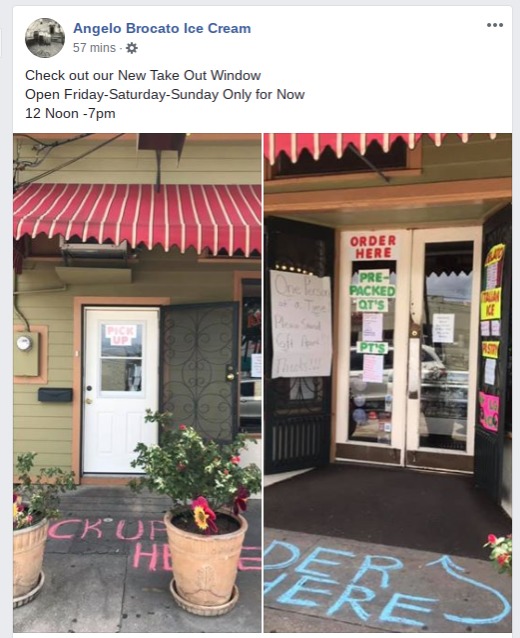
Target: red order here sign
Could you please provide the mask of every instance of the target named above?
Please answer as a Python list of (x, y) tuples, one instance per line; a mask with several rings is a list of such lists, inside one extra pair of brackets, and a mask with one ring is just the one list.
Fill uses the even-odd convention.
[(348, 243), (349, 253), (349, 257), (355, 261), (382, 260), (392, 260), (397, 259), (398, 243), (398, 238), (396, 234), (388, 231), (380, 232), (363, 232), (350, 235)]

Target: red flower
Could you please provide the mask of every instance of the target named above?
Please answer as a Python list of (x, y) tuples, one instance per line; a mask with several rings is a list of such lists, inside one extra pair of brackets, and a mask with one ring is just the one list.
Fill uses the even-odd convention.
[(235, 497), (234, 502), (233, 509), (235, 516), (241, 511), (246, 511), (247, 507), (247, 500), (251, 494), (248, 489), (242, 486), (240, 486)]
[(180, 425), (179, 426), (179, 430), (184, 431), (187, 429), (186, 426), (187, 425), (182, 424)]
[(207, 533), (216, 533), (218, 529), (214, 521), (216, 520), (216, 515), (210, 507), (206, 499), (202, 496), (192, 501), (191, 507), (194, 513), (195, 522), (199, 528)]
[(498, 539), (497, 538), (494, 534), (489, 534), (488, 537), (488, 543), (494, 544), (496, 543)]
[(232, 457), (231, 458), (231, 462), (235, 464), (238, 464), (240, 461), (240, 456), (234, 456)]
[(501, 565), (503, 565), (508, 559), (508, 554), (502, 554), (497, 556), (497, 562)]

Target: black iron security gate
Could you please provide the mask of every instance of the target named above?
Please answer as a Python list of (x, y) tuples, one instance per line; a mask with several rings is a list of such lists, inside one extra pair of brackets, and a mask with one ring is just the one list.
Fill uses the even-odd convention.
[(334, 230), (324, 227), (268, 217), (265, 221), (266, 241), (264, 282), (265, 348), (264, 383), (264, 464), (265, 474), (270, 474), (326, 465), (330, 457), (331, 409), (331, 377), (271, 378), (272, 352), (272, 337), (269, 270), (279, 269), (322, 277), (327, 276), (332, 278), (334, 259)]
[(490, 494), (494, 501), (501, 502), (504, 437), (511, 435), (512, 421), (512, 390), (511, 386), (512, 378), (511, 362), (512, 342), (511, 324), (512, 252), (512, 216), (511, 205), (485, 222), (483, 241), (483, 265), (489, 249), (500, 244), (505, 244), (504, 259), (501, 286), (501, 304), (500, 335), (481, 337), (481, 341), (492, 339), (500, 340), (495, 375), (495, 384), (486, 383), (485, 366), (486, 359), (479, 355), (480, 365), (478, 391), (488, 396), (498, 396), (500, 401), (496, 431), (482, 427), (479, 415), (481, 408), (477, 403), (477, 421), (475, 431), (475, 464), (474, 468), (476, 484)]
[(175, 423), (192, 426), (205, 436), (223, 442), (230, 441), (238, 431), (238, 392), (237, 388), (238, 344), (238, 303), (234, 302), (169, 306), (161, 307), (160, 386), (160, 410), (172, 412)]

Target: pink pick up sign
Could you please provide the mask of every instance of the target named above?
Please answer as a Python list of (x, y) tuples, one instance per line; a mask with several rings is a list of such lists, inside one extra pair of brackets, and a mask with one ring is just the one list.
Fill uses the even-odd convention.
[(497, 432), (498, 428), (498, 424), (500, 400), (498, 396), (487, 394), (483, 392), (479, 392), (480, 418), (479, 416), (480, 425), (488, 431)]
[(130, 345), (132, 341), (137, 335), (137, 325), (114, 325), (110, 324), (105, 326), (105, 337), (110, 340), (110, 345)]

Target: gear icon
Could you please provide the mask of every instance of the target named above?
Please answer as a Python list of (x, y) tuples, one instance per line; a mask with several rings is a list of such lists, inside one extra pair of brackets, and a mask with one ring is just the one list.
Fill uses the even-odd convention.
[(138, 48), (136, 44), (132, 42), (128, 44), (127, 43), (126, 49), (128, 53), (132, 54), (137, 52)]

